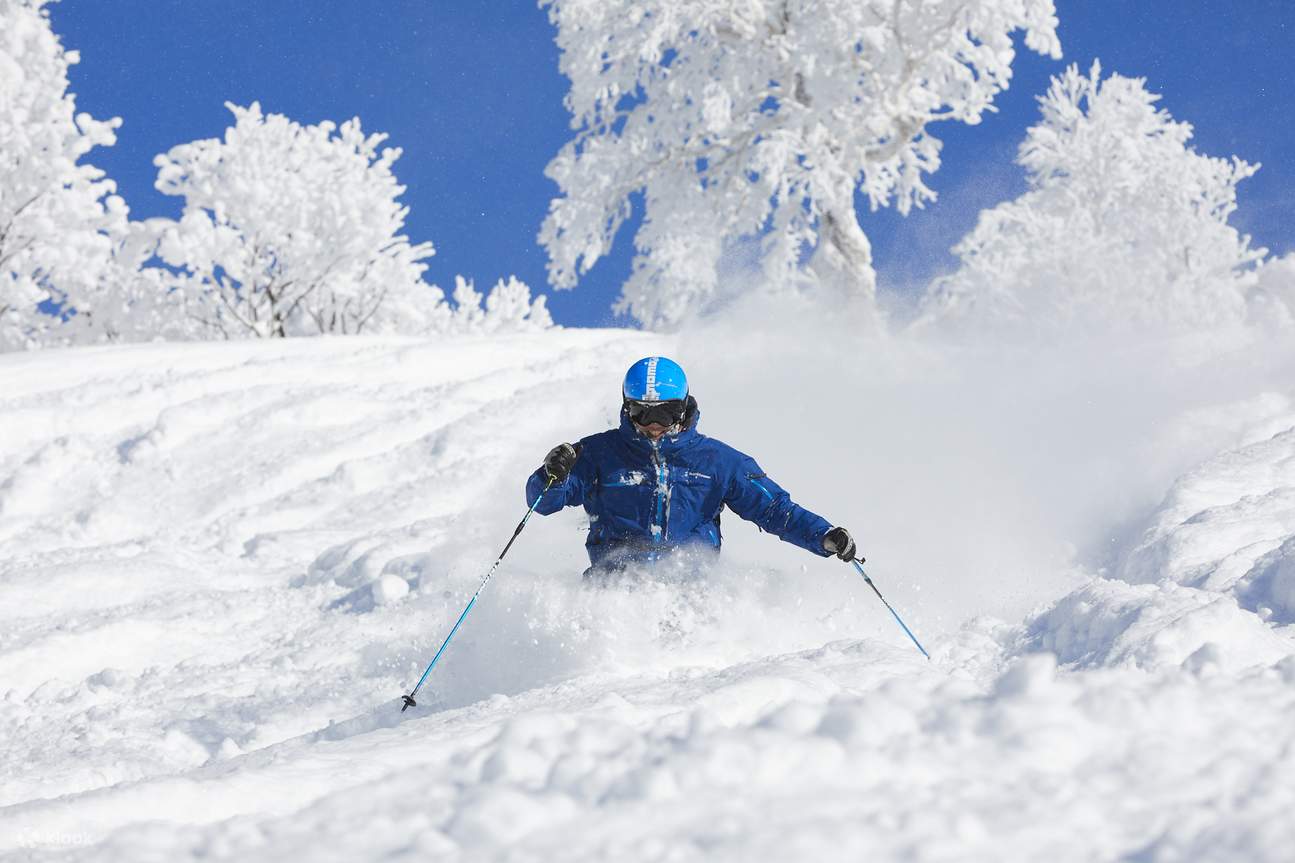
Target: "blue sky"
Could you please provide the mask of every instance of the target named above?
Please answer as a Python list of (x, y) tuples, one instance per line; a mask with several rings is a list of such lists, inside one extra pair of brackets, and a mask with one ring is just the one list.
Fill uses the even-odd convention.
[[(178, 214), (180, 201), (155, 192), (153, 156), (185, 141), (221, 135), (231, 120), (223, 102), (252, 103), (305, 123), (360, 117), (367, 132), (384, 131), (405, 153), (395, 167), (412, 213), (406, 226), (411, 239), (437, 244), (426, 278), (448, 288), (457, 272), (475, 278), (480, 288), (513, 273), (549, 296), (558, 323), (585, 326), (618, 323), (609, 310), (629, 269), (633, 221), (622, 230), (616, 249), (572, 291), (550, 292), (536, 235), (555, 188), (542, 174), (545, 165), (570, 134), (554, 35), (545, 13), (529, 0), (423, 0), (279, 2), (252, 0), (64, 0), (50, 7), (56, 33), (83, 57), (71, 74), (79, 109), (125, 120), (116, 147), (94, 151), (89, 160), (110, 172), (136, 218)], [(934, 132), (945, 141), (944, 166), (929, 182), (942, 195), (939, 203), (905, 218), (892, 211), (863, 215), (862, 225), (873, 241), (882, 288), (910, 292), (953, 264), (947, 249), (974, 224), (976, 212), (1023, 191), (1022, 173), (1012, 162), (1019, 139), (1036, 117), (1035, 98), (1068, 62), (1087, 66), (1098, 57), (1106, 70), (1145, 78), (1174, 117), (1194, 124), (1199, 151), (1264, 163), (1258, 175), (1244, 183), (1235, 225), (1278, 254), (1295, 249), (1295, 94), (1295, 14), (1285, 0), (1058, 0), (1064, 60), (1057, 62), (1022, 52), (1011, 89), (998, 99), (999, 112), (975, 128), (942, 123)]]

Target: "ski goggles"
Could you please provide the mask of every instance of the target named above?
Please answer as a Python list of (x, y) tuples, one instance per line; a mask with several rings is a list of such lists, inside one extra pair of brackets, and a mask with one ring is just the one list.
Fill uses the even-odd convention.
[(640, 426), (645, 426), (656, 424), (668, 427), (680, 424), (686, 412), (686, 400), (678, 399), (659, 401), (640, 401), (628, 399), (623, 403), (631, 421)]

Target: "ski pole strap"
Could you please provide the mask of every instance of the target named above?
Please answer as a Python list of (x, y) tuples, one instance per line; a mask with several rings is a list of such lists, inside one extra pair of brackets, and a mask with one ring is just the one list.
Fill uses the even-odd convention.
[(415, 686), (408, 695), (402, 696), (403, 702), (402, 713), (411, 706), (417, 706), (414, 697), (432, 671), (451, 640), (463, 622), (513, 544), (538, 506), (544, 495), (554, 483), (554, 479), (550, 476), (549, 481), (537, 497), (515, 529), (512, 536), (472, 596), (461, 614)]
[(855, 568), (890, 612), (900, 626), (923, 655), (929, 660), (931, 659), (929, 654), (895, 610), (886, 600), (862, 566), (860, 560), (856, 559), (851, 561)]

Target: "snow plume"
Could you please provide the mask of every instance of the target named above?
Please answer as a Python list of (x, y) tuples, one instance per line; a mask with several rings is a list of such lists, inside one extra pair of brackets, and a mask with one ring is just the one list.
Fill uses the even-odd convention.
[(1282, 257), (1268, 260), (1259, 271), (1258, 278), (1248, 297), (1252, 323), (1275, 331), (1295, 327), (1295, 252)]
[[(1121, 553), (1137, 541), (1138, 521), (1153, 510), (1174, 478), (1201, 460), (1295, 424), (1295, 349), (1284, 335), (1246, 327), (1173, 335), (1111, 333), (1041, 344), (1000, 342), (991, 334), (951, 344), (914, 335), (862, 338), (839, 307), (804, 297), (751, 299), (731, 306), (725, 318), (699, 323), (681, 337), (680, 353), (703, 409), (705, 430), (751, 453), (802, 502), (857, 532), (863, 552), (926, 629), (954, 629), (973, 612), (1013, 618), (1118, 562)], [(799, 564), (795, 551), (767, 543), (734, 548), (785, 567)]]

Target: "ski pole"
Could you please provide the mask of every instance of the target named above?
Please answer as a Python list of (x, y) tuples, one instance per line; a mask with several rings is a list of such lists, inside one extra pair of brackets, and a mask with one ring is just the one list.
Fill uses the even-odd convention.
[(532, 504), (516, 528), (512, 536), (482, 581), (415, 686), (409, 694), (402, 696), (404, 704), (401, 709), (402, 713), (412, 706), (417, 706), (414, 697), (429, 675), (456, 632), (465, 619), (496, 570), (523, 529), (544, 495), (554, 483), (554, 477), (550, 474), (548, 482)]
[(929, 654), (891, 605), (887, 602), (862, 566), (863, 559), (859, 558), (851, 561), (859, 573), (894, 617), (903, 630), (927, 659), (931, 659)]

